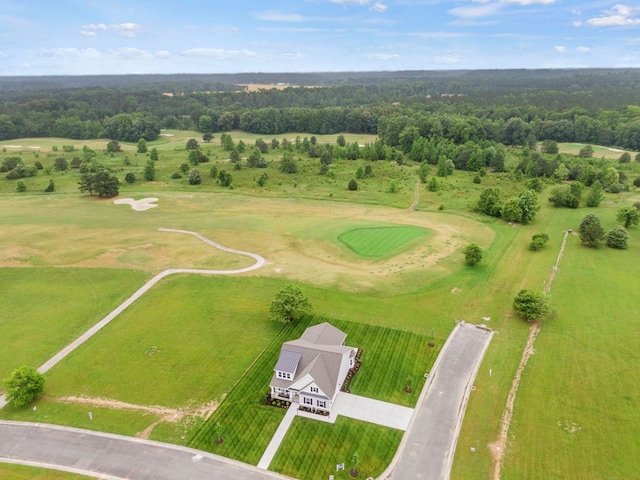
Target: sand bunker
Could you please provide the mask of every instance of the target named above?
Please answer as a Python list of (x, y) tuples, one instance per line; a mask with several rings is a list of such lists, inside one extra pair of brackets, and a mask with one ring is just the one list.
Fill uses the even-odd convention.
[(124, 198), (113, 201), (113, 203), (118, 205), (122, 204), (126, 204), (131, 205), (132, 209), (136, 211), (144, 211), (159, 206), (153, 202), (158, 202), (158, 198), (147, 198), (139, 200), (135, 200), (131, 198)]

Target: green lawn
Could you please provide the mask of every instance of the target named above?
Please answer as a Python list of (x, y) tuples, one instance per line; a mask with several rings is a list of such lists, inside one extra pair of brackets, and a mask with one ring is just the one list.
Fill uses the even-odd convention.
[(637, 477), (640, 454), (640, 381), (637, 374), (640, 370), (638, 309), (636, 293), (640, 288), (637, 272), (640, 268), (640, 233), (634, 228), (628, 251), (617, 251), (603, 247), (593, 251), (581, 246), (577, 237), (570, 238), (552, 296), (557, 318), (546, 322), (536, 342), (536, 355), (531, 358), (526, 376), (520, 387), (511, 432), (513, 440), (507, 453), (503, 479), (527, 478), (533, 471), (545, 472), (548, 478), (625, 479)]
[[(339, 417), (334, 425), (296, 416), (269, 469), (296, 478), (314, 480), (328, 479), (331, 474), (337, 479), (348, 479), (352, 456), (357, 452), (360, 459), (358, 467), (359, 478), (376, 477), (387, 467), (394, 455), (403, 435), (402, 431), (386, 428), (365, 422)], [(336, 472), (336, 464), (345, 463), (345, 470)]]
[(52, 356), (102, 318), (144, 283), (144, 273), (131, 270), (63, 268), (56, 269), (40, 268), (0, 268), (0, 303), (2, 310), (0, 317), (0, 380), (8, 377), (12, 370), (22, 365), (38, 367)]
[(427, 232), (423, 229), (411, 226), (398, 226), (397, 227), (363, 228), (350, 230), (339, 235), (338, 239), (354, 252), (364, 257), (377, 258), (385, 257), (390, 255), (398, 249), (408, 243), (419, 238), (426, 236)]
[[(267, 320), (263, 310), (271, 294), (269, 290), (248, 295), (241, 281), (229, 278), (217, 278), (186, 275), (167, 278), (140, 299), (88, 342), (73, 353), (47, 375), (47, 394), (51, 396), (85, 395), (91, 397), (105, 397), (141, 405), (159, 405), (171, 407), (184, 407), (198, 405), (220, 399), (234, 384), (251, 363), (270, 342), (281, 326)], [(229, 308), (229, 299), (233, 299), (233, 309)]]
[[(434, 339), (436, 346), (432, 348), (427, 345), (431, 340), (425, 336), (358, 323), (315, 317), (307, 317), (293, 325), (287, 325), (257, 360), (250, 370), (235, 387), (215, 413), (188, 444), (193, 447), (213, 452), (252, 464), (257, 464), (286, 411), (262, 405), (270, 382), (282, 342), (300, 337), (306, 327), (327, 320), (347, 333), (347, 344), (363, 349), (362, 367), (355, 377), (351, 389), (352, 393), (414, 407), (424, 382), (424, 372), (430, 371), (442, 342)], [(224, 442), (220, 445), (215, 443), (214, 425), (219, 422), (222, 426)], [(409, 382), (414, 391), (409, 394), (403, 391)]]
[(13, 480), (85, 480), (94, 477), (88, 477), (81, 475), (44, 468), (19, 465), (15, 464), (0, 463), (0, 478), (3, 478)]

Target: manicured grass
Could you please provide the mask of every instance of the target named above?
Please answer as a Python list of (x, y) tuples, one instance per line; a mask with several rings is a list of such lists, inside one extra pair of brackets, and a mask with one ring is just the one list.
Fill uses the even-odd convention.
[[(358, 453), (360, 460), (358, 467), (359, 478), (376, 477), (385, 469), (393, 457), (402, 437), (403, 432), (339, 416), (334, 425), (296, 416), (269, 469), (295, 478), (306, 479), (327, 479), (331, 474), (337, 479), (346, 479), (351, 478), (348, 472), (352, 466), (350, 462), (354, 453)], [(345, 463), (345, 470), (336, 472), (336, 464)]]
[(376, 258), (388, 256), (404, 245), (416, 239), (424, 237), (428, 232), (420, 228), (409, 226), (399, 226), (397, 227), (371, 228), (365, 228), (350, 230), (338, 236), (339, 240), (355, 253), (362, 256)]
[[(595, 145), (591, 145), (593, 149), (593, 157), (599, 158), (602, 157), (609, 159), (619, 159), (622, 154), (626, 151), (630, 153), (632, 157), (632, 161), (636, 153), (636, 152), (625, 150)], [(558, 145), (560, 153), (570, 153), (578, 156), (580, 150), (588, 144), (574, 143), (559, 143)]]
[[(300, 337), (305, 328), (305, 322), (285, 325), (261, 355), (255, 360), (250, 369), (239, 380), (225, 400), (208, 421), (191, 439), (189, 446), (236, 459), (253, 465), (257, 464), (285, 414), (286, 410), (264, 405), (269, 383), (273, 374), (273, 368), (278, 357), (281, 344), (286, 341)], [(221, 423), (223, 443), (217, 444), (214, 429), (216, 423)]]
[(60, 471), (38, 467), (25, 466), (14, 464), (0, 463), (0, 478), (3, 478), (13, 480), (85, 480), (94, 477), (88, 477), (81, 475)]
[(12, 370), (22, 365), (38, 367), (52, 356), (102, 318), (143, 284), (145, 274), (131, 270), (62, 268), (58, 269), (38, 268), (0, 268), (0, 303), (2, 310), (0, 317), (0, 380), (8, 377)]
[[(347, 344), (363, 348), (362, 366), (352, 384), (350, 392), (413, 407), (424, 383), (424, 373), (431, 369), (441, 342), (437, 340), (434, 349), (426, 346), (430, 340), (426, 337), (410, 333), (351, 322), (315, 317), (306, 317), (295, 324), (286, 326), (256, 361), (249, 372), (241, 379), (215, 413), (188, 445), (253, 464), (257, 464), (284, 415), (285, 410), (263, 405), (282, 342), (300, 337), (306, 327), (327, 320), (347, 333)], [(218, 421), (223, 427), (223, 444), (217, 444), (213, 428)], [(413, 389), (412, 393), (403, 392), (408, 383)]]

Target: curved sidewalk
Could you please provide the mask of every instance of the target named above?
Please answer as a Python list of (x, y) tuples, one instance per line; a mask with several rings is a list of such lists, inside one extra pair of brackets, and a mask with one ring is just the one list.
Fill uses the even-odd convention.
[(393, 465), (379, 478), (433, 480), (445, 480), (449, 478), (458, 436), (464, 415), (468, 398), (480, 364), (494, 332), (476, 325), (460, 322), (449, 337), (439, 356), (427, 382), (424, 387), (409, 428), (404, 436)]
[(0, 462), (7, 459), (12, 463), (20, 463), (48, 467), (112, 479), (159, 480), (173, 480), (183, 478), (191, 480), (271, 480), (275, 479), (290, 480), (290, 478), (229, 459), (204, 452), (162, 443), (73, 428), (20, 422), (0, 421)]

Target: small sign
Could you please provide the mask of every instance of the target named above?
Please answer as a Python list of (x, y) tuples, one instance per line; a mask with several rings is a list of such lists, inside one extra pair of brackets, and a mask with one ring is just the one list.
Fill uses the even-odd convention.
[(336, 471), (344, 470), (345, 466), (344, 462), (336, 465)]

